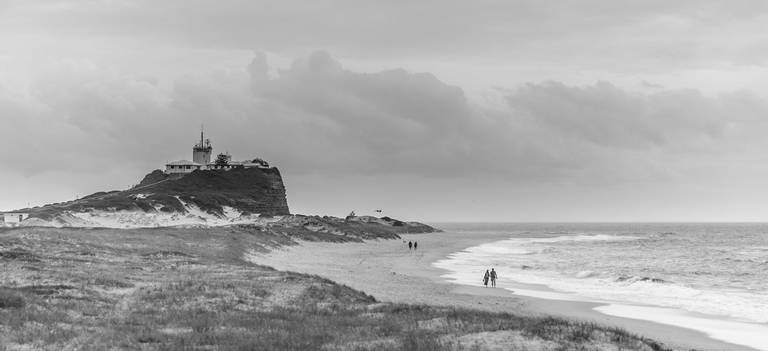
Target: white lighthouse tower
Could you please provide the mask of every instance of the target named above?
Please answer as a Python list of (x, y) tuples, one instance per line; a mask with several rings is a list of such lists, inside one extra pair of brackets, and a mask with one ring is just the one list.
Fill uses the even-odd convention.
[(228, 170), (246, 168), (256, 168), (267, 169), (271, 168), (269, 164), (261, 158), (257, 158), (240, 161), (233, 161), (228, 153), (218, 155), (226, 160), (223, 162), (217, 162), (211, 163), (212, 150), (213, 150), (210, 139), (205, 139), (204, 135), (204, 131), (201, 127), (200, 141), (193, 146), (193, 156), (192, 161), (186, 160), (182, 160), (166, 163), (165, 174), (186, 174), (191, 173), (197, 170)]
[(204, 132), (201, 127), (200, 142), (193, 147), (193, 162), (200, 164), (204, 168), (209, 164), (211, 160), (212, 148), (211, 143), (209, 139), (204, 139)]

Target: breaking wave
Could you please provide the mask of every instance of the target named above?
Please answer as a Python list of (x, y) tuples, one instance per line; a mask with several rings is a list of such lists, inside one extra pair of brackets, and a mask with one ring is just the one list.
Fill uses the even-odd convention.
[(443, 276), (451, 281), (462, 284), (477, 285), (486, 269), (494, 267), (499, 275), (499, 286), (504, 287), (506, 283), (521, 283), (540, 284), (561, 292), (566, 292), (586, 301), (643, 304), (673, 308), (761, 323), (768, 323), (768, 277), (764, 266), (768, 260), (768, 240), (758, 235), (748, 236), (754, 245), (735, 244), (726, 238), (685, 231), (648, 231), (646, 235), (634, 230), (630, 236), (607, 233), (578, 233), (562, 235), (568, 231), (540, 231), (538, 235), (531, 231), (525, 237), (515, 236), (508, 239), (471, 247), (435, 262), (434, 266), (449, 271)]

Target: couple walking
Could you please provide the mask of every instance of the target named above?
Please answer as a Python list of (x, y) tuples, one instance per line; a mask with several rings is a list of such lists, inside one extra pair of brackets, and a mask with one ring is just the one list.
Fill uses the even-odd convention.
[(486, 270), (483, 280), (485, 287), (489, 286), (488, 285), (489, 279), (490, 279), (492, 287), (495, 287), (496, 284), (497, 274), (493, 267), (490, 271)]

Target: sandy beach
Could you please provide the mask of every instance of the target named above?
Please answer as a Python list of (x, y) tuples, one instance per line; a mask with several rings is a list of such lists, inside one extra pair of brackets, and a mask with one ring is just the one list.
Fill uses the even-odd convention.
[[(698, 331), (651, 322), (605, 315), (594, 310), (600, 304), (585, 302), (552, 300), (520, 296), (501, 288), (482, 288), (479, 276), (477, 287), (452, 284), (441, 278), (443, 270), (433, 267), (432, 263), (451, 253), (482, 243), (505, 239), (507, 234), (468, 235), (447, 232), (443, 233), (403, 235), (403, 240), (380, 240), (341, 244), (314, 242), (302, 242), (300, 246), (284, 247), (266, 254), (252, 254), (249, 258), (254, 263), (273, 267), (277, 269), (318, 275), (366, 292), (381, 301), (391, 302), (453, 306), (530, 315), (552, 315), (620, 327), (633, 333), (649, 337), (675, 349), (720, 350), (740, 351), (753, 349), (716, 340)], [(413, 240), (419, 243), (418, 251), (410, 252), (403, 241)], [(520, 289), (547, 289), (519, 284)]]

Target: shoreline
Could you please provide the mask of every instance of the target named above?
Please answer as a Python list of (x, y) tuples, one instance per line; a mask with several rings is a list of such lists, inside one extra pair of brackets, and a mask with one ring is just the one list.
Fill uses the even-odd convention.
[[(481, 288), (479, 277), (477, 287), (448, 282), (442, 276), (446, 271), (431, 264), (452, 253), (480, 244), (508, 238), (506, 233), (491, 233), (479, 235), (450, 232), (424, 234), (403, 234), (401, 240), (372, 240), (361, 243), (343, 243), (303, 242), (297, 246), (282, 247), (265, 254), (252, 254), (249, 258), (253, 263), (270, 266), (278, 269), (318, 275), (367, 293), (384, 302), (454, 306), (458, 307), (536, 316), (554, 316), (618, 327), (663, 343), (668, 347), (679, 349), (754, 351), (755, 349), (714, 339), (700, 331), (649, 321), (613, 316), (599, 312), (595, 308), (610, 305), (595, 302), (552, 300), (518, 295), (503, 288)], [(542, 286), (515, 284), (520, 289), (530, 288), (538, 292), (554, 291)], [(419, 251), (409, 251), (404, 241), (413, 240), (419, 242)]]

